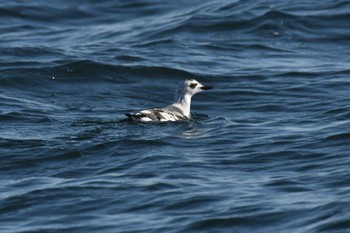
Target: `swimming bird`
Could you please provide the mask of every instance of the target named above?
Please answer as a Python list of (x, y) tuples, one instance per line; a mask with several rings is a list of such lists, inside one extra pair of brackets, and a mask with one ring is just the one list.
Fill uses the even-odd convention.
[(133, 121), (140, 122), (156, 122), (177, 121), (186, 120), (190, 119), (190, 111), (191, 99), (193, 95), (202, 91), (212, 89), (212, 86), (205, 86), (201, 84), (197, 81), (193, 79), (182, 81), (176, 91), (175, 96), (175, 102), (167, 107), (161, 108), (152, 108), (143, 110), (136, 113), (125, 113), (126, 116)]

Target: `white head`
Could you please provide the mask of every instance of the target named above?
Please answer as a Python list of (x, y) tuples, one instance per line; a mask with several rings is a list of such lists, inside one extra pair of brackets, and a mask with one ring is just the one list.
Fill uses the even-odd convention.
[(191, 80), (186, 80), (180, 83), (180, 84), (176, 92), (175, 98), (175, 102), (176, 101), (182, 98), (187, 95), (191, 96), (190, 97), (199, 92), (206, 90), (212, 89), (213, 88), (209, 86), (205, 86), (201, 84), (197, 81), (193, 79), (189, 79)]

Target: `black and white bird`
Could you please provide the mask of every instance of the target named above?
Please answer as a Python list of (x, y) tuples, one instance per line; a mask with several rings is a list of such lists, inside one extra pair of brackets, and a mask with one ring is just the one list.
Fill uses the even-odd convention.
[(140, 122), (156, 122), (177, 121), (186, 120), (190, 119), (190, 111), (191, 99), (193, 95), (202, 91), (211, 89), (213, 88), (209, 86), (205, 86), (193, 79), (189, 79), (191, 80), (186, 80), (182, 82), (177, 89), (175, 96), (175, 102), (167, 107), (161, 108), (153, 108), (140, 111), (136, 113), (126, 113), (125, 115), (133, 121)]

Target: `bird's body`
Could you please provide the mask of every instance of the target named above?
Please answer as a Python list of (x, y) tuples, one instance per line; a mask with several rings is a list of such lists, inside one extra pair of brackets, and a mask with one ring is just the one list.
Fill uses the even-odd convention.
[(126, 114), (128, 117), (134, 121), (143, 122), (151, 122), (151, 121), (155, 122), (159, 121), (160, 122), (169, 121), (173, 121), (186, 120), (190, 118), (184, 115), (177, 109), (172, 110), (167, 107), (165, 108), (155, 108), (143, 110), (139, 112), (132, 114)]
[(191, 97), (195, 94), (201, 91), (211, 89), (211, 87), (203, 85), (193, 79), (191, 80), (186, 80), (181, 83), (176, 92), (175, 99), (175, 103), (163, 108), (153, 108), (140, 111), (136, 113), (127, 113), (126, 115), (132, 120), (138, 122), (156, 122), (177, 121), (186, 120), (190, 119), (190, 113)]

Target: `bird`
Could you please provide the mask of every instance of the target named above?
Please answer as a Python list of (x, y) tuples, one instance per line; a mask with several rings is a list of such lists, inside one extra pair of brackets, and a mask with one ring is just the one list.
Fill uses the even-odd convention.
[(176, 91), (175, 96), (174, 103), (170, 105), (163, 108), (151, 108), (147, 109), (134, 113), (125, 113), (129, 120), (142, 123), (147, 122), (159, 122), (178, 121), (182, 121), (189, 120), (191, 117), (190, 111), (191, 103), (191, 99), (194, 94), (207, 90), (212, 89), (212, 87), (210, 86), (203, 85), (194, 79), (189, 79), (181, 82)]

